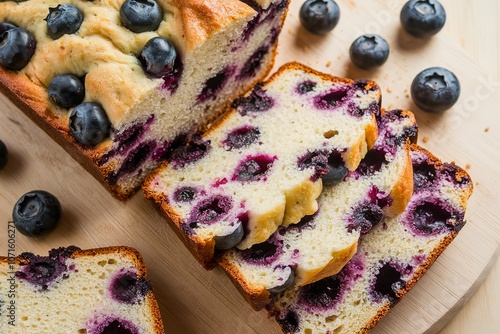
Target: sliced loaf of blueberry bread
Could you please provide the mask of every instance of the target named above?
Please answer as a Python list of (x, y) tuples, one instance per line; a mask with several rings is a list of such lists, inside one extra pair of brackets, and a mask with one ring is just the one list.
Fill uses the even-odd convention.
[(472, 192), (472, 183), (467, 173), (454, 164), (442, 163), (429, 152), (413, 144), (410, 152), (414, 173), (414, 191), (406, 210), (399, 216), (386, 219), (377, 225), (367, 234), (361, 237), (357, 253), (339, 273), (309, 285), (290, 289), (277, 296), (268, 308), (271, 315), (275, 316), (284, 333), (324, 334), (329, 333), (365, 333), (375, 326), (390, 310), (416, 283), (450, 243), (465, 224), (464, 216), (468, 199)]
[(126, 247), (111, 247), (98, 249), (84, 250), (71, 246), (51, 250), (48, 256), (40, 256), (25, 252), (14, 258), (0, 257), (0, 332), (6, 334), (55, 333), (78, 333), (97, 334), (112, 333), (135, 334), (160, 334), (164, 332), (159, 310), (150, 282), (146, 279), (146, 269), (140, 255), (136, 250)]
[(409, 137), (415, 137), (417, 133), (417, 125), (413, 114), (408, 111), (395, 110), (383, 113), (378, 123), (379, 135), (372, 149), (368, 152), (355, 171), (349, 172), (341, 165), (335, 172), (339, 177), (323, 178), (323, 191), (318, 199), (319, 209), (314, 215), (304, 217), (300, 223), (280, 228), (266, 241), (245, 250), (231, 249), (220, 256), (219, 263), (253, 307), (258, 310), (270, 302), (271, 294), (281, 292), (293, 285), (306, 285), (338, 273), (356, 252), (359, 236), (367, 233), (385, 217), (393, 217), (403, 212), (410, 199), (413, 189), (412, 165), (409, 154)]
[(124, 200), (139, 188), (147, 174), (169, 155), (173, 148), (182, 145), (191, 134), (203, 128), (229, 106), (231, 102), (265, 77), (272, 67), (277, 41), (290, 0), (259, 0), (242, 2), (237, 0), (106, 0), (84, 1), (31, 0), (26, 2), (0, 1), (0, 89), (119, 198)]
[(304, 216), (314, 214), (318, 208), (316, 200), (322, 189), (322, 177), (330, 171), (330, 164), (340, 165), (349, 170), (354, 170), (374, 142), (378, 134), (376, 118), (380, 113), (380, 90), (373, 82), (348, 80), (332, 77), (315, 71), (298, 63), (288, 63), (281, 68), (266, 83), (257, 85), (251, 92), (235, 100), (232, 109), (202, 137), (192, 142), (186, 147), (174, 152), (170, 161), (156, 171), (147, 179), (143, 188), (147, 197), (156, 201), (173, 222), (176, 230), (180, 233), (195, 256), (206, 267), (213, 265), (214, 250), (235, 247), (245, 249), (268, 239), (280, 225), (288, 226), (299, 222)]

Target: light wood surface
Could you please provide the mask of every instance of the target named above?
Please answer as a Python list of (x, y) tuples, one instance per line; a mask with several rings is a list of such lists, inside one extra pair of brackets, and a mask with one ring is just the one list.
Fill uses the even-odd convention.
[[(494, 0), (473, 1), (459, 0), (442, 0), (449, 16), (445, 29), (429, 41), (423, 42), (408, 37), (399, 29), (399, 11), (405, 1), (393, 0), (382, 1), (338, 0), (342, 13), (340, 23), (332, 33), (322, 37), (314, 36), (302, 30), (298, 21), (298, 9), (303, 1), (293, 0), (280, 43), (276, 67), (287, 61), (296, 60), (334, 75), (375, 79), (383, 89), (383, 105), (388, 108), (405, 108), (415, 111), (420, 127), (420, 143), (445, 161), (455, 160), (460, 166), (467, 166), (476, 187), (467, 212), (468, 223), (456, 239), (417, 285), (375, 329), (373, 333), (435, 333), (453, 318), (441, 333), (496, 333), (499, 327), (499, 264), (461, 312), (454, 316), (482, 283), (495, 259), (500, 237), (499, 217), (500, 175), (498, 171), (500, 144), (499, 82), (498, 63), (499, 28), (497, 23), (500, 5)], [(11, 156), (8, 166), (0, 174), (0, 221), (5, 222), (10, 219), (13, 205), (22, 194), (33, 189), (44, 189), (58, 196), (63, 206), (63, 219), (57, 230), (48, 236), (32, 240), (18, 234), (16, 238), (17, 253), (29, 251), (45, 254), (50, 248), (72, 244), (85, 248), (115, 245), (133, 246), (141, 252), (147, 264), (168, 333), (280, 333), (278, 326), (262, 312), (254, 312), (242, 299), (227, 277), (218, 269), (211, 272), (204, 271), (187, 251), (163, 219), (139, 193), (126, 203), (116, 201), (79, 165), (4, 97), (0, 95), (0, 138), (8, 145)], [(431, 66), (444, 66), (456, 73), (462, 83), (462, 95), (456, 106), (442, 115), (431, 115), (417, 109), (408, 97), (411, 80), (420, 70)], [(347, 52), (350, 44), (358, 35), (366, 32), (379, 33), (385, 37), (391, 46), (391, 56), (385, 66), (373, 71), (360, 71), (350, 65)], [(5, 224), (0, 230), (0, 254), (7, 253)]]

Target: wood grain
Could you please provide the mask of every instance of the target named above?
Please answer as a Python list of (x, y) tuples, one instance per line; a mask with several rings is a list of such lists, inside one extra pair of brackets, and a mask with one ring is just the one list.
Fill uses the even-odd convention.
[[(298, 9), (303, 1), (293, 0), (281, 39), (276, 67), (287, 61), (296, 60), (334, 75), (375, 79), (383, 89), (383, 105), (388, 108), (406, 108), (415, 111), (420, 127), (420, 143), (446, 162), (454, 160), (461, 166), (471, 165), (468, 171), (475, 183), (475, 191), (469, 203), (467, 215), (468, 223), (457, 238), (418, 284), (375, 329), (373, 333), (433, 333), (438, 331), (461, 307), (484, 278), (498, 248), (500, 236), (498, 199), (500, 195), (500, 175), (497, 171), (500, 160), (500, 133), (498, 57), (498, 4), (493, 0), (479, 2), (442, 0), (449, 14), (446, 28), (432, 39), (424, 42), (410, 38), (399, 27), (399, 10), (405, 1), (395, 0), (379, 1), (339, 0), (342, 16), (338, 27), (327, 36), (317, 37), (303, 31), (298, 20)], [(0, 137), (9, 147), (10, 160), (6, 168), (0, 172), (0, 221), (5, 222), (10, 219), (13, 205), (22, 194), (33, 189), (44, 189), (56, 195), (63, 205), (63, 220), (54, 234), (33, 240), (17, 234), (16, 240), (17, 254), (25, 250), (44, 254), (52, 247), (75, 244), (83, 248), (117, 245), (127, 245), (137, 248), (142, 254), (148, 266), (168, 333), (280, 333), (279, 327), (262, 312), (254, 312), (243, 300), (225, 275), (219, 269), (207, 273), (199, 266), (151, 204), (139, 193), (126, 203), (118, 202), (43, 132), (5, 98), (0, 95)], [(462, 84), (462, 95), (456, 106), (441, 115), (431, 115), (417, 109), (408, 96), (411, 80), (420, 70), (431, 66), (444, 66), (456, 73)], [(391, 56), (385, 66), (373, 71), (361, 71), (351, 66), (347, 54), (350, 43), (359, 35), (367, 32), (378, 33), (384, 36), (391, 46)], [(7, 253), (5, 224), (0, 230), (0, 254)], [(488, 333), (489, 328), (477, 322), (474, 332)], [(447, 333), (468, 333), (459, 325)]]

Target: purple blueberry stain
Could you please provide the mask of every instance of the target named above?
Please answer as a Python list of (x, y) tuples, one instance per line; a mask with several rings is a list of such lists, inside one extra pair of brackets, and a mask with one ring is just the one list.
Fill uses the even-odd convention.
[(426, 160), (419, 163), (413, 165), (414, 191), (418, 191), (429, 188), (435, 183), (437, 175), (435, 166), (427, 161)]
[(138, 277), (135, 271), (122, 268), (112, 277), (109, 287), (110, 294), (116, 301), (128, 304), (134, 304), (142, 302), (147, 294), (152, 288), (152, 287), (149, 281), (143, 277)]
[(178, 55), (175, 60), (174, 67), (171, 73), (168, 74), (162, 77), (163, 82), (161, 86), (161, 89), (166, 90), (173, 94), (175, 93), (179, 85), (180, 79), (181, 79), (184, 67), (183, 63), (180, 56)]
[(183, 203), (188, 203), (192, 201), (197, 197), (198, 191), (196, 188), (188, 186), (184, 186), (179, 188), (174, 191), (173, 197), (176, 202)]
[(451, 231), (460, 231), (465, 223), (463, 214), (453, 209), (450, 205), (439, 200), (427, 198), (413, 207), (409, 214), (407, 225), (409, 225), (413, 232), (422, 235), (434, 235)]
[(459, 177), (459, 167), (454, 164), (449, 164), (447, 163), (443, 165), (443, 169), (442, 172), (446, 179), (451, 182), (456, 183), (460, 185), (466, 185), (470, 183), (471, 181), (467, 174), (461, 175)]
[(299, 170), (303, 170), (307, 168), (313, 168), (314, 172), (310, 179), (313, 183), (327, 174), (333, 168), (343, 166), (343, 161), (341, 157), (341, 153), (336, 150), (331, 151), (325, 150), (315, 150), (313, 151), (308, 151), (303, 155), (299, 157), (297, 162), (297, 166)]
[(315, 90), (317, 83), (310, 80), (307, 80), (302, 82), (297, 85), (296, 92), (302, 95)]
[(368, 196), (370, 203), (375, 204), (380, 207), (383, 208), (387, 207), (391, 205), (392, 205), (393, 201), (389, 194), (383, 191), (382, 191), (377, 187), (373, 185), (372, 185), (368, 191)]
[(265, 181), (267, 173), (272, 166), (277, 157), (264, 154), (258, 154), (256, 155), (247, 156), (243, 161), (242, 160), (236, 168), (231, 179), (233, 181), (247, 182), (251, 182), (263, 180)]
[(66, 264), (67, 259), (71, 257), (74, 252), (80, 248), (73, 246), (51, 249), (48, 256), (40, 256), (29, 253), (23, 253), (19, 256), (22, 258), (21, 265), (21, 269), (15, 273), (15, 277), (19, 279), (24, 280), (36, 286), (42, 290), (47, 290), (50, 284), (60, 278), (68, 278), (68, 271), (70, 270), (74, 271), (76, 269), (70, 269)]
[(370, 285), (371, 291), (371, 295), (374, 301), (378, 303), (381, 303), (388, 300), (392, 307), (399, 300), (398, 293), (401, 290), (406, 286), (406, 282), (403, 277), (412, 274), (413, 268), (410, 264), (404, 265), (391, 262), (382, 263), (381, 267), (378, 269)]
[(233, 130), (229, 133), (226, 138), (222, 143), (223, 147), (227, 150), (239, 149), (241, 148), (250, 146), (258, 140), (260, 135), (260, 130), (256, 127), (250, 125), (246, 125)]
[(168, 158), (169, 161), (175, 169), (183, 168), (185, 165), (190, 164), (203, 158), (209, 151), (211, 147), (210, 140), (206, 141), (200, 138), (195, 138), (190, 142), (186, 145), (178, 147), (171, 152)]
[(262, 89), (262, 84), (257, 84), (249, 95), (245, 97), (241, 97), (234, 100), (231, 106), (236, 109), (243, 116), (247, 115), (250, 112), (254, 113), (263, 112), (268, 110), (272, 108), (275, 102), (271, 97), (267, 95), (266, 91)]
[(321, 95), (314, 97), (314, 104), (316, 108), (323, 110), (335, 109), (341, 105), (348, 94), (348, 90), (344, 88), (342, 89), (336, 89)]
[(219, 195), (217, 195), (212, 197), (206, 198), (200, 201), (191, 211), (188, 220), (188, 224), (193, 230), (201, 225), (208, 225), (213, 224), (219, 221), (232, 209), (233, 205), (232, 201), (230, 197)]
[(380, 171), (383, 165), (387, 164), (386, 152), (378, 148), (374, 148), (369, 150), (365, 156), (361, 161), (356, 171), (359, 175), (366, 176), (372, 175)]
[(278, 240), (275, 238), (270, 238), (269, 240), (259, 244), (256, 244), (249, 248), (241, 251), (241, 255), (243, 259), (249, 263), (260, 265), (268, 265), (276, 261), (283, 252), (282, 247), (282, 241)]
[(364, 259), (359, 254), (354, 256), (346, 266), (337, 274), (323, 279), (314, 283), (306, 285), (300, 288), (298, 292), (298, 304), (312, 312), (325, 310), (326, 309), (335, 309), (341, 302), (347, 293), (349, 293), (357, 280), (362, 277), (365, 267)]
[(295, 333), (299, 331), (299, 324), (300, 320), (298, 315), (296, 311), (292, 310), (286, 310), (286, 312), (277, 316), (276, 319), (283, 331), (283, 332), (288, 333)]
[(137, 326), (127, 319), (112, 315), (97, 315), (91, 320), (87, 321), (86, 328), (88, 334), (139, 334), (139, 330)]
[(245, 63), (240, 71), (238, 75), (238, 79), (245, 79), (249, 78), (254, 77), (257, 72), (260, 68), (265, 57), (269, 52), (270, 46), (264, 45), (257, 49), (249, 58)]
[(299, 233), (303, 230), (312, 229), (316, 226), (316, 222), (315, 219), (320, 210), (320, 209), (313, 214), (304, 216), (298, 223), (294, 224), (290, 224), (289, 226), (285, 227), (280, 227), (277, 232), (281, 235), (284, 235), (289, 232), (292, 231)]
[(207, 80), (204, 85), (200, 93), (197, 98), (197, 102), (201, 103), (209, 99), (215, 99), (217, 95), (222, 89), (228, 81), (230, 77), (234, 74), (235, 70), (235, 66), (226, 66), (213, 77)]
[(362, 235), (366, 234), (376, 225), (382, 221), (384, 217), (384, 213), (381, 207), (376, 204), (370, 203), (361, 203), (357, 205), (347, 217), (346, 227), (349, 233), (354, 231), (358, 231)]

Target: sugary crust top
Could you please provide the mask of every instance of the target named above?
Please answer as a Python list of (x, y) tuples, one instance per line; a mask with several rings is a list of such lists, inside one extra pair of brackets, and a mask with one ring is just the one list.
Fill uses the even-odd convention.
[[(216, 0), (161, 0), (157, 2), (163, 10), (163, 20), (156, 31), (135, 33), (122, 26), (119, 11), (124, 0), (72, 1), (82, 11), (84, 19), (81, 26), (75, 34), (67, 34), (55, 40), (48, 36), (45, 19), (49, 12), (49, 8), (55, 8), (60, 2), (56, 0), (33, 0), (19, 3), (11, 1), (0, 3), (0, 22), (11, 22), (31, 32), (35, 37), (37, 44), (35, 53), (26, 67), (16, 73), (19, 78), (18, 90), (27, 90), (30, 85), (46, 87), (55, 76), (64, 73), (69, 73), (79, 76), (85, 76), (86, 100), (99, 102), (104, 105), (109, 118), (113, 124), (117, 123), (131, 107), (132, 107), (152, 89), (160, 86), (162, 80), (146, 76), (137, 57), (148, 40), (157, 36), (165, 37), (172, 41), (181, 57), (185, 57), (216, 33), (230, 28), (232, 24), (249, 20), (255, 15), (255, 11), (247, 5), (237, 0), (220, 1)], [(42, 111), (65, 115), (66, 111), (51, 105), (44, 93), (44, 97), (40, 102)]]

